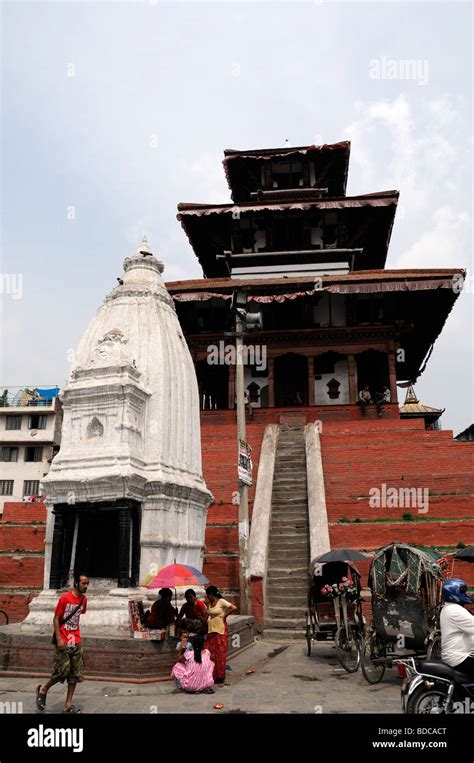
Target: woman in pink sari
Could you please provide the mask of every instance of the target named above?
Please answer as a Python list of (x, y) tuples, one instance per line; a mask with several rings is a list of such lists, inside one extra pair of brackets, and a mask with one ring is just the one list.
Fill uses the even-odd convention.
[(195, 636), (192, 641), (192, 650), (186, 651), (179, 656), (176, 664), (173, 668), (171, 673), (179, 688), (189, 693), (215, 693), (213, 688), (214, 683), (213, 676), (214, 664), (211, 659), (209, 650), (204, 648), (204, 639), (200, 636)]

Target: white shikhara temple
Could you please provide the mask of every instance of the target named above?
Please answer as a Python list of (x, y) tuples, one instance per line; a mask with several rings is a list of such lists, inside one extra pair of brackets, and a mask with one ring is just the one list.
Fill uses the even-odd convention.
[(95, 313), (79, 344), (68, 383), (62, 394), (64, 413), (61, 447), (43, 484), (47, 507), (47, 518), (44, 590), (30, 605), (30, 613), (21, 627), (26, 630), (51, 625), (51, 612), (59, 589), (69, 585), (73, 571), (90, 575), (92, 596), (85, 629), (91, 633), (128, 628), (128, 599), (151, 570), (176, 561), (201, 568), (207, 507), (213, 499), (202, 478), (198, 389), (194, 366), (175, 311), (174, 304), (162, 280), (163, 264), (156, 259), (145, 238), (134, 256), (124, 260), (124, 276)]

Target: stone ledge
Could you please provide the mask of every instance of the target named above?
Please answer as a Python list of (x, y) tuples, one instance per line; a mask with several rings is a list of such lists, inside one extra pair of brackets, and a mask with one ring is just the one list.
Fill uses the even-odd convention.
[[(175, 663), (176, 649), (176, 639), (167, 639), (163, 642), (141, 640), (117, 636), (89, 636), (84, 638), (86, 673), (86, 680), (100, 680), (117, 679), (131, 682), (156, 681), (170, 678), (171, 669)], [(54, 648), (51, 644), (51, 635), (39, 635), (22, 632), (19, 624), (0, 627), (0, 676), (19, 676), (24, 677), (47, 676), (51, 674)], [(254, 642), (254, 620), (251, 616), (235, 615), (229, 617), (228, 657), (232, 658)]]

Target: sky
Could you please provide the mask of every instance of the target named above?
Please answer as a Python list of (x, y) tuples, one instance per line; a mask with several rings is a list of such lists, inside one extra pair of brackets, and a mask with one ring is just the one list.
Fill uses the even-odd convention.
[(178, 201), (225, 202), (230, 198), (222, 166), (223, 150), (305, 145), (351, 140), (348, 195), (394, 189), (401, 193), (386, 267), (394, 268), (468, 268), (468, 278), (415, 390), (426, 405), (446, 408), (441, 425), (458, 433), (474, 421), (473, 379), (472, 180), (472, 8), (469, 2), (343, 2), (323, 1), (238, 2), (89, 2), (4, 0), (0, 7), (2, 27), (1, 149), (0, 387), (64, 385), (75, 347), (94, 313), (121, 274), (123, 258), (132, 255), (146, 233), (157, 257), (165, 263), (165, 281), (202, 276), (201, 269), (175, 215)]

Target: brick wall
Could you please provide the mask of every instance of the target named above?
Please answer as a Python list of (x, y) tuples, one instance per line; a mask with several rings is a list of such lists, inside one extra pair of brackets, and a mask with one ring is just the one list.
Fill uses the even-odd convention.
[[(421, 421), (398, 420), (394, 418), (345, 420), (327, 421), (317, 412), (321, 409), (307, 409), (308, 420), (324, 419), (321, 442), (327, 505), (332, 545), (372, 550), (393, 540), (429, 546), (455, 547), (461, 540), (465, 545), (474, 544), (474, 492), (473, 466), (474, 443), (454, 443), (451, 432), (426, 432)], [(208, 512), (203, 571), (231, 600), (238, 601), (238, 506), (233, 501), (237, 492), (237, 439), (235, 411), (206, 411), (201, 418), (203, 475), (215, 499)], [(9, 613), (12, 623), (21, 620), (27, 615), (29, 600), (43, 585), (43, 555), (46, 512), (43, 504), (7, 503), (0, 521), (0, 607)], [(429, 491), (429, 509), (427, 514), (419, 515), (416, 508), (371, 508), (368, 501), (370, 488), (382, 485), (399, 487), (427, 487)], [(256, 481), (261, 446), (266, 424), (278, 423), (281, 410), (257, 411), (247, 427), (247, 438), (253, 449), (254, 478)], [(474, 586), (474, 565), (456, 562), (455, 572)], [(359, 565), (364, 585), (367, 579), (368, 561)], [(249, 489), (249, 513), (251, 518), (255, 490)], [(402, 521), (405, 512), (424, 521)], [(374, 522), (374, 519), (394, 520), (390, 522)], [(343, 517), (351, 521), (340, 522)]]
[[(204, 412), (201, 421), (201, 437), (203, 473), (207, 486), (213, 494), (214, 500), (208, 511), (203, 572), (214, 585), (218, 586), (229, 599), (238, 602), (239, 574), (238, 551), (239, 547), (238, 534), (238, 505), (233, 502), (238, 491), (237, 468), (237, 432), (235, 411)], [(253, 472), (255, 482), (257, 474), (262, 441), (267, 421), (253, 421), (247, 424), (247, 439), (252, 448)], [(249, 491), (249, 516), (251, 519), (255, 491), (255, 485)]]
[[(10, 623), (22, 621), (28, 613), (29, 601), (43, 588), (44, 560), (44, 546), (46, 515), (46, 510), (43, 503), (6, 502), (0, 521), (0, 610), (6, 611)], [(5, 618), (0, 613), (0, 624), (4, 624)]]
[[(385, 421), (377, 422), (328, 422), (324, 424), (321, 439), (322, 455), (331, 544), (335, 547), (349, 547), (368, 552), (393, 541), (397, 541), (452, 550), (461, 542), (468, 546), (474, 544), (474, 443), (454, 443), (451, 431), (426, 431), (420, 420)], [(428, 512), (420, 513), (417, 506), (371, 507), (368, 501), (372, 487), (381, 488), (383, 482), (387, 487), (404, 488), (426, 488), (428, 492)], [(469, 585), (474, 586), (474, 565), (455, 561), (453, 574), (465, 579)], [(369, 561), (357, 563), (364, 586), (367, 581)], [(403, 519), (403, 514), (410, 514), (413, 521)]]

